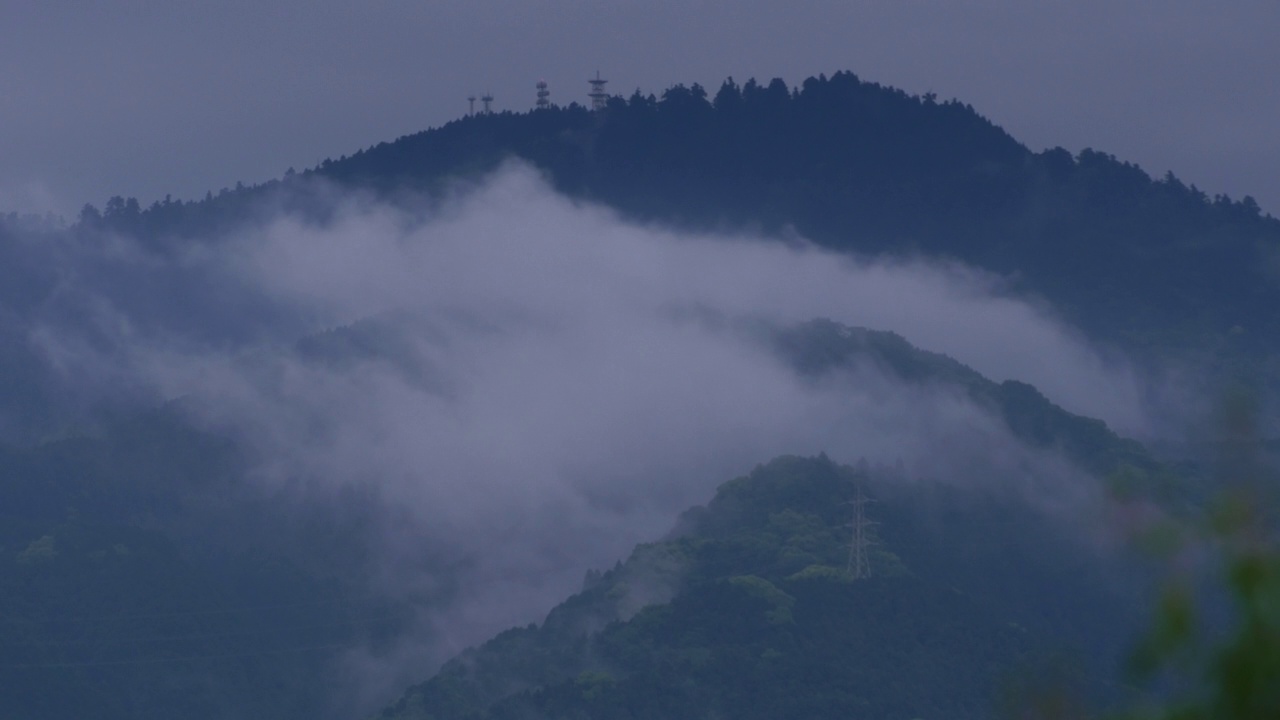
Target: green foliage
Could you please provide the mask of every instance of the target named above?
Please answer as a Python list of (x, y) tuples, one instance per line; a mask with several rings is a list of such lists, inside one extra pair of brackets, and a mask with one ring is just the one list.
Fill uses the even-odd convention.
[(786, 578), (792, 581), (808, 580), (838, 582), (854, 582), (853, 575), (846, 570), (834, 567), (814, 564)]
[[(863, 706), (897, 707), (904, 714), (977, 716), (982, 703), (1004, 668), (1056, 631), (1093, 648), (1098, 637), (1121, 636), (1105, 613), (1109, 578), (1053, 540), (1051, 525), (1018, 504), (906, 478), (897, 467), (838, 465), (825, 458), (780, 457), (724, 484), (706, 506), (687, 511), (672, 538), (638, 546), (625, 564), (587, 578), (583, 591), (556, 608), (539, 628), (516, 628), (454, 661), (388, 711), (402, 717), (507, 717), (527, 711), (601, 714), (650, 705), (655, 717), (746, 710), (740, 692), (779, 713), (797, 710), (787, 694), (804, 694), (813, 712), (852, 712)], [(0, 713), (52, 716), (152, 717), (179, 709), (192, 716), (253, 707), (266, 716), (309, 713), (326, 702), (333, 650), (393, 636), (411, 617), (404, 607), (383, 605), (362, 587), (361, 537), (360, 498), (346, 498), (310, 526), (243, 484), (246, 461), (231, 442), (190, 428), (179, 405), (108, 427), (100, 436), (73, 438), (26, 449), (0, 449), (0, 666), (22, 681), (0, 698)], [(911, 381), (956, 387), (999, 413), (1003, 390), (950, 358), (916, 350), (899, 337), (817, 321), (768, 335), (807, 373), (834, 373), (864, 361)], [(1160, 483), (1162, 468), (1099, 425), (1063, 412), (1035, 392), (1018, 392), (1011, 422), (1030, 417), (1024, 434), (1050, 447), (1074, 448), (1102, 468), (1122, 457), (1142, 484)], [(404, 346), (366, 322), (300, 344), (298, 351), (323, 362), (341, 363), (351, 355), (395, 361)], [(873, 580), (856, 582), (847, 574), (850, 500), (858, 483), (880, 500), (870, 511), (882, 524), (872, 555)], [(808, 648), (842, 670), (812, 668), (796, 648)], [(614, 683), (592, 683), (590, 692), (576, 683), (584, 672), (606, 672)], [(971, 651), (990, 660), (970, 667), (959, 660)], [(115, 618), (85, 627), (67, 618)], [(901, 705), (909, 695), (924, 698), (919, 705)]]
[[(552, 611), (544, 625), (508, 631), (448, 664), (439, 675), (417, 686), (378, 717), (537, 718), (566, 718), (989, 717), (1000, 688), (1011, 671), (1084, 628), (1081, 617), (1099, 615), (1108, 605), (1081, 591), (1074, 613), (1025, 601), (1025, 585), (1058, 596), (1074, 584), (1087, 584), (1089, 574), (1068, 563), (1055, 572), (1051, 567), (1070, 556), (1041, 540), (1046, 520), (1019, 505), (1016, 512), (1029, 515), (1019, 534), (1006, 534), (1007, 521), (996, 534), (980, 515), (975, 532), (986, 532), (997, 545), (1037, 538), (1036, 553), (1004, 574), (985, 572), (985, 563), (962, 564), (954, 546), (971, 540), (960, 528), (944, 520), (948, 535), (935, 543), (897, 526), (939, 519), (921, 511), (919, 495), (894, 495), (888, 488), (912, 485), (888, 469), (842, 467), (825, 458), (781, 457), (721, 486), (707, 506), (686, 512), (675, 538), (640, 546), (624, 564), (590, 579), (583, 591)], [(868, 483), (882, 499), (874, 508), (886, 531), (877, 575), (856, 581), (844, 569), (850, 531), (845, 526), (855, 482)], [(670, 595), (627, 616), (623, 601), (641, 577), (678, 581)], [(956, 568), (957, 574), (908, 572), (894, 550)], [(1011, 615), (1000, 596), (1018, 597), (1022, 615)], [(1052, 584), (1028, 569), (1047, 565)]]
[(656, 97), (616, 99), (603, 114), (570, 107), (549, 112), (473, 117), (377, 146), (317, 170), (325, 178), (395, 194), (407, 184), (427, 187), (494, 167), (508, 156), (521, 157), (544, 170), (560, 190), (606, 203), (641, 219), (720, 229), (729, 224), (780, 232), (789, 227), (827, 247), (864, 254), (944, 255), (1020, 280), (1081, 326), (1135, 350), (1203, 350), (1210, 346), (1257, 357), (1257, 348), (1274, 347), (1276, 290), (1266, 268), (1280, 248), (1280, 222), (1262, 215), (1254, 202), (1211, 197), (1171, 176), (1154, 180), (1137, 166), (1091, 148), (1073, 156), (1059, 147), (1035, 154), (965, 104), (914, 96), (843, 73), (807, 79), (792, 93), (780, 79), (763, 85), (726, 81), (710, 103), (702, 88), (676, 86)]
[(174, 237), (219, 237), (238, 225), (280, 208), (322, 220), (334, 213), (330, 183), (373, 192), (393, 201), (424, 191), (440, 198), (515, 156), (535, 165), (564, 193), (613, 206), (630, 217), (714, 230), (737, 227), (784, 235), (792, 229), (828, 248), (861, 255), (948, 256), (1012, 279), (1015, 286), (1046, 298), (1076, 326), (1151, 358), (1172, 350), (1219, 359), (1224, 372), (1269, 370), (1275, 382), (1279, 292), (1270, 269), (1280, 252), (1280, 221), (1262, 214), (1255, 201), (1212, 197), (1172, 176), (1154, 179), (1137, 166), (1091, 148), (1074, 155), (1058, 147), (1035, 154), (965, 103), (909, 94), (842, 72), (806, 79), (792, 91), (780, 80), (738, 85), (729, 79), (715, 94), (695, 86), (611, 100), (606, 111), (594, 113), (576, 105), (522, 114), (473, 115), (257, 186), (229, 189), (198, 202), (164, 201), (139, 212), (136, 201), (112, 198), (105, 213), (85, 212), (76, 232), (90, 234), (100, 227), (137, 234), (157, 252), (170, 252)]
[(743, 591), (751, 597), (763, 600), (767, 603), (770, 609), (766, 612), (766, 619), (772, 624), (790, 624), (794, 622), (791, 610), (795, 603), (795, 598), (782, 591), (768, 581), (753, 575), (732, 577), (728, 581), (730, 585)]
[[(1259, 460), (1260, 443), (1256, 435), (1256, 412), (1246, 395), (1228, 399), (1223, 475), (1220, 494), (1206, 513), (1188, 518), (1170, 518), (1142, 530), (1159, 539), (1146, 545), (1172, 566), (1155, 614), (1153, 626), (1135, 653), (1134, 670), (1140, 680), (1162, 680), (1176, 690), (1158, 693), (1132, 717), (1155, 720), (1260, 720), (1280, 717), (1280, 544), (1277, 533), (1276, 471)], [(1208, 582), (1195, 571), (1209, 569)], [(1218, 609), (1225, 605), (1226, 621)]]
[[(242, 460), (231, 443), (188, 427), (177, 407), (109, 426), (98, 436), (63, 440), (25, 449), (0, 449), (0, 684), (0, 718), (96, 718), (223, 717), (247, 714), (264, 717), (316, 717), (332, 700), (325, 687), (341, 679), (332, 663), (336, 651), (402, 631), (411, 616), (402, 609), (370, 597), (324, 543), (293, 526), (272, 502), (241, 484)], [(280, 539), (294, 535), (317, 554), (293, 551)], [(292, 504), (294, 517), (306, 509)]]

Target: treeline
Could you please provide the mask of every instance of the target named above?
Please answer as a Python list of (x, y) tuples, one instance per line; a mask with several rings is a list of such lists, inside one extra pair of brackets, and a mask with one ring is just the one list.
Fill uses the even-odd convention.
[(1255, 356), (1275, 345), (1280, 221), (1263, 214), (1255, 200), (1212, 196), (1170, 174), (1155, 180), (1138, 166), (1089, 148), (1075, 155), (1059, 147), (1034, 153), (965, 103), (912, 95), (843, 73), (807, 79), (794, 89), (779, 79), (766, 84), (728, 80), (713, 94), (698, 85), (676, 85), (661, 94), (611, 98), (602, 113), (577, 106), (471, 116), (253, 187), (238, 186), (196, 202), (163, 201), (144, 209), (135, 201), (114, 197), (103, 211), (86, 207), (79, 226), (135, 233), (162, 249), (175, 237), (215, 236), (265, 212), (285, 209), (322, 215), (332, 210), (332, 197), (310, 181), (321, 179), (377, 193), (389, 200), (413, 198), (483, 174), (513, 156), (535, 164), (564, 193), (610, 205), (635, 218), (673, 223), (692, 229), (787, 233), (792, 230), (826, 247), (853, 253), (952, 257), (1004, 276), (1018, 289), (1043, 295), (1073, 322), (1131, 350), (1195, 350), (1242, 347)]

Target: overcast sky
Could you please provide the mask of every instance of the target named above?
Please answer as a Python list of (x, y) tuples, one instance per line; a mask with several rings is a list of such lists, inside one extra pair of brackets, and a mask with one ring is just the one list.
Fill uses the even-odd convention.
[(546, 78), (555, 102), (585, 101), (586, 81), (598, 68), (614, 93), (659, 92), (670, 84), (699, 82), (714, 89), (725, 78), (783, 78), (794, 85), (811, 75), (849, 69), (870, 80), (966, 101), (1035, 150), (1060, 144), (1074, 152), (1090, 146), (1138, 163), (1155, 176), (1170, 170), (1211, 194), (1252, 195), (1272, 214), (1280, 214), (1280, 91), (1273, 76), (1280, 65), (1280, 1), (1252, 0), (1213, 3), (1199, 0), (1017, 2), (930, 0), (779, 2), (748, 0), (489, 1), (483, 0), (245, 0), (153, 2), (122, 0), (15, 0), (0, 4), (0, 210), (73, 213), (87, 200), (100, 206), (110, 195), (136, 196), (146, 204), (167, 194), (186, 199), (239, 182), (258, 182), (459, 117), (470, 93), (494, 92), (496, 109), (526, 110), (532, 106), (535, 81)]

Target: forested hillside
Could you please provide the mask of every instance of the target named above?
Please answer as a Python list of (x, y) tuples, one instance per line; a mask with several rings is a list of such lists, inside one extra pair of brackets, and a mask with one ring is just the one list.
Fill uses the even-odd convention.
[(1210, 359), (1220, 352), (1265, 363), (1256, 353), (1275, 347), (1280, 225), (1252, 200), (1212, 196), (1170, 175), (1155, 180), (1132, 164), (1098, 150), (1033, 152), (963, 102), (915, 96), (844, 73), (808, 79), (793, 89), (779, 79), (766, 84), (725, 82), (713, 95), (699, 86), (674, 86), (660, 94), (613, 98), (603, 113), (573, 105), (524, 113), (476, 115), (374, 147), (260, 187), (237, 189), (195, 203), (167, 202), (145, 209), (116, 197), (102, 213), (89, 209), (84, 222), (142, 233), (161, 245), (168, 235), (206, 235), (244, 218), (247, 209), (281, 205), (324, 213), (327, 205), (312, 195), (291, 193), (307, 178), (323, 178), (407, 201), (415, 190), (437, 191), (493, 168), (507, 157), (523, 158), (545, 171), (559, 190), (619, 209), (628, 216), (706, 230), (743, 230), (806, 238), (824, 246), (854, 253), (954, 258), (1004, 276), (1012, 289), (1044, 296), (1072, 322), (1131, 351), (1184, 353)]
[[(907, 478), (891, 467), (849, 469), (821, 460), (788, 459), (724, 486), (711, 506), (686, 513), (678, 539), (639, 550), (629, 564), (592, 581), (592, 589), (551, 616), (570, 619), (571, 630), (512, 631), (492, 647), (532, 644), (541, 655), (520, 660), (544, 675), (501, 679), (545, 688), (503, 700), (514, 707), (583, 702), (579, 691), (598, 685), (608, 707), (632, 702), (679, 673), (699, 678), (697, 687), (649, 708), (656, 713), (756, 704), (783, 709), (801, 686), (824, 708), (874, 707), (893, 712), (930, 709), (977, 717), (1016, 658), (1079, 644), (1110, 659), (1089, 667), (1105, 677), (1135, 628), (1130, 587), (1108, 585), (1115, 575), (1035, 511), (1030, 487), (1018, 477), (990, 477), (976, 493), (965, 468), (937, 478)], [(246, 710), (284, 717), (332, 716), (345, 653), (356, 647), (392, 649), (422, 611), (448, 603), (455, 557), (421, 528), (422, 562), (435, 563), (436, 596), (390, 594), (374, 575), (388, 511), (376, 495), (261, 487), (251, 475), (255, 460), (245, 445), (192, 424), (191, 409), (180, 404), (114, 425), (104, 433), (0, 452), (0, 608), (0, 672), (13, 681), (0, 701), (0, 711), (18, 718), (90, 713), (98, 717), (163, 717), (177, 708), (201, 717)], [(1065, 413), (1027, 385), (994, 383), (948, 357), (915, 349), (896, 335), (819, 321), (782, 329), (750, 325), (747, 331), (804, 376), (816, 378), (872, 364), (891, 377), (971, 398), (1030, 447), (1064, 455), (1094, 478), (1123, 471), (1163, 488), (1181, 488), (1170, 470), (1099, 422)], [(366, 322), (303, 339), (296, 351), (310, 363), (396, 362), (406, 340), (384, 324)], [(846, 577), (848, 500), (857, 476), (880, 501), (870, 512), (880, 523), (874, 580), (851, 585)], [(738, 695), (739, 683), (774, 671), (771, 656), (791, 652), (778, 670), (795, 676), (776, 686), (749, 681), (771, 698)], [(793, 622), (768, 622), (770, 596), (792, 606)], [(690, 587), (673, 605), (646, 609), (625, 626), (607, 625)], [(828, 670), (820, 673), (797, 659), (801, 649)], [(585, 612), (600, 636), (580, 636)], [(593, 658), (599, 652), (624, 653), (601, 666)], [(665, 651), (640, 654), (635, 643)], [(612, 667), (605, 676), (579, 674)]]
[[(1133, 627), (1134, 600), (1116, 579), (1121, 562), (1085, 551), (1051, 527), (1059, 522), (1008, 496), (974, 497), (931, 482), (906, 478), (888, 468), (838, 466), (826, 458), (785, 457), (721, 486), (709, 505), (686, 512), (673, 538), (642, 546), (611, 571), (588, 574), (583, 591), (553, 610), (542, 625), (512, 629), (449, 663), (435, 678), (413, 688), (379, 718), (749, 718), (865, 716), (991, 718), (1008, 691), (1056, 653), (1077, 652), (1088, 658), (1089, 692), (1098, 697), (1115, 697), (1099, 657), (1115, 658), (1116, 636)], [(870, 577), (856, 577), (852, 560), (854, 501), (863, 492), (882, 496), (872, 508), (876, 542), (868, 546)], [(1034, 555), (1010, 550), (1034, 541)], [(1054, 601), (1055, 593), (1070, 593), (1071, 603)]]
[(245, 450), (229, 440), (194, 428), (181, 408), (174, 406), (117, 424), (99, 436), (68, 438), (31, 448), (0, 448), (0, 687), (0, 716), (11, 718), (96, 717), (100, 718), (223, 717), (232, 716), (323, 717), (339, 709), (333, 689), (344, 685), (335, 661), (347, 647), (390, 640), (410, 626), (414, 608), (371, 587), (367, 559), (372, 499), (349, 496), (338, 507), (325, 498), (270, 493), (250, 484)]

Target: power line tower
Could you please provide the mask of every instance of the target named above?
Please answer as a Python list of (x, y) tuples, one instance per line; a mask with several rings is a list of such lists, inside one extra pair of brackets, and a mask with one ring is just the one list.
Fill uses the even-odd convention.
[(845, 504), (853, 505), (852, 521), (846, 526), (852, 529), (846, 570), (855, 580), (871, 577), (870, 548), (877, 543), (871, 532), (872, 528), (880, 523), (867, 519), (865, 511), (866, 505), (876, 501), (864, 494), (861, 482), (857, 482), (854, 499)]
[(537, 91), (536, 109), (544, 109), (548, 108), (550, 104), (549, 97), (550, 93), (546, 80), (539, 80), (536, 85)]
[(592, 88), (588, 95), (591, 98), (593, 111), (603, 110), (607, 106), (608, 94), (605, 89), (605, 85), (608, 81), (601, 78), (598, 70), (595, 78), (588, 81)]

